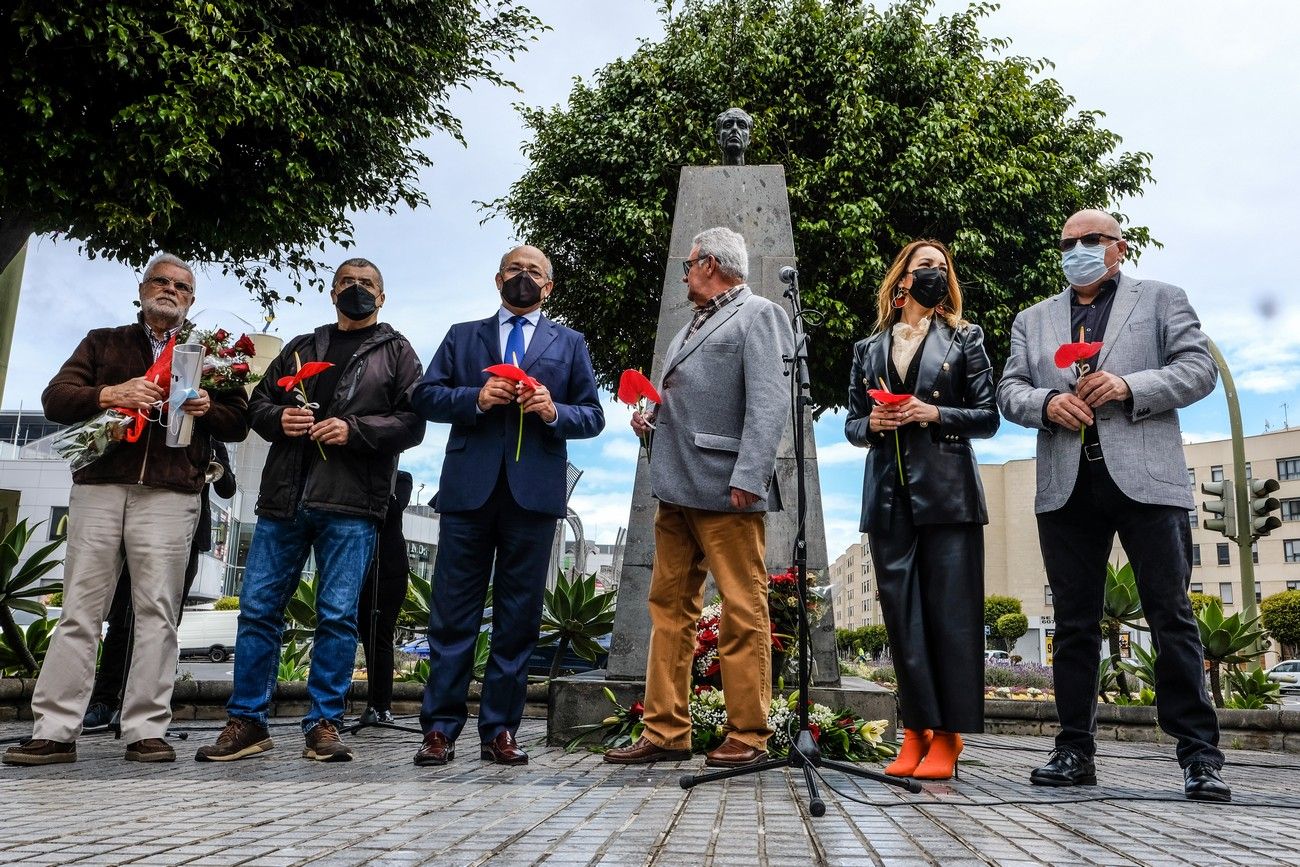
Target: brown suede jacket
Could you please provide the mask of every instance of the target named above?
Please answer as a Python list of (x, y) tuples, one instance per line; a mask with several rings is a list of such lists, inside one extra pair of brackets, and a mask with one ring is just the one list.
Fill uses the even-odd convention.
[[(73, 474), (73, 482), (79, 484), (139, 484), (187, 493), (200, 493), (212, 450), (211, 439), (234, 443), (245, 439), (249, 430), (246, 392), (242, 389), (210, 393), (210, 411), (195, 420), (193, 436), (188, 448), (167, 447), (165, 426), (151, 422), (137, 443), (121, 442), (97, 461)], [(101, 389), (144, 375), (154, 360), (142, 317), (136, 324), (90, 330), (41, 395), (46, 418), (65, 425), (84, 422), (104, 411), (98, 403)]]

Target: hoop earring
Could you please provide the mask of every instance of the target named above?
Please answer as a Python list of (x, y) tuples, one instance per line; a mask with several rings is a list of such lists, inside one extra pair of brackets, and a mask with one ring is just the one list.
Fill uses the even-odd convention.
[(891, 305), (896, 309), (902, 309), (906, 304), (906, 296), (904, 292), (900, 292), (895, 294)]

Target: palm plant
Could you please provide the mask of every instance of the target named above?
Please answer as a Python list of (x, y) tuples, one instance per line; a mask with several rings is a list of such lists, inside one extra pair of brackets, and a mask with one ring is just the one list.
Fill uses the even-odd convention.
[(1107, 638), (1111, 665), (1116, 673), (1116, 684), (1119, 692), (1126, 696), (1131, 693), (1125, 674), (1126, 669), (1121, 666), (1120, 630), (1124, 625), (1134, 629), (1146, 629), (1137, 623), (1143, 616), (1142, 605), (1137, 591), (1134, 571), (1131, 564), (1126, 563), (1120, 568), (1108, 562), (1101, 626), (1102, 632)]
[(18, 568), (18, 562), (32, 535), (43, 522), (30, 526), (23, 518), (0, 541), (0, 632), (3, 636), (5, 646), (14, 659), (13, 667), (31, 676), (37, 672), (39, 665), (24, 634), (13, 617), (13, 610), (23, 611), (45, 619), (47, 612), (46, 606), (38, 598), (48, 593), (62, 590), (62, 584), (37, 586), (36, 581), (63, 561), (49, 558), (65, 540), (61, 537), (39, 548)]
[(1219, 708), (1225, 707), (1221, 681), (1221, 665), (1248, 662), (1251, 656), (1243, 655), (1243, 651), (1250, 651), (1267, 633), (1256, 626), (1260, 618), (1243, 619), (1240, 612), (1228, 617), (1224, 616), (1221, 600), (1214, 598), (1197, 616), (1198, 629), (1206, 660), (1211, 664), (1210, 672), (1211, 688), (1215, 706)]
[(562, 660), (570, 645), (580, 657), (594, 662), (604, 649), (595, 640), (613, 631), (616, 592), (596, 590), (596, 574), (570, 579), (561, 572), (554, 589), (545, 591), (540, 646), (557, 644), (549, 675), (553, 680), (558, 674)]

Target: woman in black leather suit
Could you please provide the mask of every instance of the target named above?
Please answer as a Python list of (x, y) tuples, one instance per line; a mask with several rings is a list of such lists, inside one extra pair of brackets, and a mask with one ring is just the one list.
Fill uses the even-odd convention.
[[(980, 328), (962, 319), (962, 297), (951, 255), (939, 241), (921, 240), (910, 242), (893, 262), (878, 291), (878, 317), (875, 333), (855, 345), (845, 434), (850, 443), (868, 448), (860, 529), (867, 534), (897, 677), (905, 739), (897, 760), (884, 770), (891, 775), (945, 780), (953, 774), (962, 745), (959, 733), (983, 731), (984, 636), (983, 627), (983, 525), (989, 521), (971, 439), (992, 436), (999, 426), (992, 371)], [(910, 396), (896, 404), (869, 395), (874, 389)]]

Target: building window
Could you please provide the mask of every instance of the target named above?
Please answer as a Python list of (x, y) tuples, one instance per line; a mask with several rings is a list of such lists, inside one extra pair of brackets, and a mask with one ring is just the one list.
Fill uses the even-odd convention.
[(1300, 590), (1300, 581), (1291, 581), (1286, 581), (1286, 589), (1289, 591)]
[(1050, 585), (1044, 585), (1044, 597), (1046, 606), (1050, 607), (1054, 606), (1053, 595)]
[(1215, 465), (1210, 468), (1211, 478), (1211, 482), (1219, 482), (1223, 480), (1224, 476), (1222, 465)]
[(1292, 539), (1290, 540), (1284, 540), (1284, 560), (1288, 563), (1295, 563), (1300, 562), (1300, 539)]
[(1282, 499), (1281, 502), (1280, 518), (1283, 522), (1300, 520), (1300, 498)]
[(1262, 591), (1257, 583), (1255, 591), (1255, 601), (1257, 605), (1262, 602)]
[(862, 574), (865, 575), (869, 574), (870, 570), (870, 563), (865, 561), (862, 565)]
[(68, 507), (64, 506), (53, 506), (51, 510), (50, 518), (48, 524), (48, 533), (47, 538), (51, 541), (57, 539), (66, 537), (67, 533), (67, 525)]
[(1219, 595), (1224, 605), (1228, 605), (1233, 604), (1233, 585), (1229, 582), (1221, 582), (1219, 585)]
[(1191, 528), (1199, 528), (1199, 515), (1197, 510), (1194, 509), (1189, 511), (1189, 520)]
[(1230, 565), (1230, 560), (1229, 547), (1228, 543), (1219, 543), (1216, 545), (1217, 553), (1217, 559), (1218, 565)]
[(1258, 541), (1253, 541), (1251, 547), (1252, 564), (1258, 565), (1259, 561), (1258, 546)]
[(1189, 483), (1194, 489), (1196, 481), (1194, 468), (1187, 468)]
[(1197, 567), (1201, 566), (1201, 558), (1200, 545), (1195, 543), (1192, 547), (1192, 566)]
[(1245, 467), (1245, 473), (1247, 481), (1251, 481), (1253, 477), (1252, 466), (1250, 462), (1246, 462)]
[(1280, 481), (1300, 479), (1300, 457), (1291, 457), (1277, 460), (1277, 476)]
[(868, 580), (864, 580), (861, 585), (863, 594), (869, 593), (869, 589), (870, 583)]
[(1190, 586), (1189, 591), (1193, 593), (1203, 593), (1203, 583), (1191, 583)]

